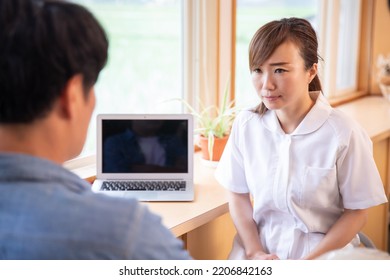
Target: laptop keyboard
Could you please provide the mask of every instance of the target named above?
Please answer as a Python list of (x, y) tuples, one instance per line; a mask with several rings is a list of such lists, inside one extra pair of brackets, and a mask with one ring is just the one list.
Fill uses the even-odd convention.
[(104, 181), (100, 190), (105, 191), (185, 191), (186, 187), (186, 181)]

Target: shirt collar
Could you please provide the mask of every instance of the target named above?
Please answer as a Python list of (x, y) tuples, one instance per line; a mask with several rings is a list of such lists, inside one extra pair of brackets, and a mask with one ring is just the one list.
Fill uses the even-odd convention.
[[(291, 135), (302, 135), (311, 133), (315, 131), (321, 127), (325, 123), (329, 116), (331, 112), (332, 108), (327, 100), (319, 91), (309, 93), (312, 99), (316, 101), (314, 105)], [(263, 124), (269, 131), (281, 134), (285, 134), (281, 127), (278, 119), (276, 114), (274, 110), (267, 110), (262, 119)]]

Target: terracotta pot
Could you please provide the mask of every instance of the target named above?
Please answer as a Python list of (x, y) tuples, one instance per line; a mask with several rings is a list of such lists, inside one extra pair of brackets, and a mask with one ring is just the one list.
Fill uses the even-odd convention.
[[(225, 136), (222, 138), (214, 138), (213, 155), (212, 161), (219, 161), (220, 159), (226, 144), (229, 136)], [(210, 160), (210, 158), (208, 150), (208, 138), (201, 136), (199, 137), (200, 145), (202, 153), (202, 158), (206, 160)]]

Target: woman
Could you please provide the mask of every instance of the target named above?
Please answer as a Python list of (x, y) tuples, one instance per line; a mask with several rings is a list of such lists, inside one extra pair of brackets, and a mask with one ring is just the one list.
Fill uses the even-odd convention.
[(242, 112), (237, 116), (227, 145), (216, 172), (217, 180), (229, 190), (229, 207), (237, 232), (230, 258), (235, 259), (313, 259), (329, 251), (353, 244), (357, 234), (365, 224), (368, 208), (387, 201), (379, 174), (372, 156), (372, 143), (360, 126), (337, 110), (332, 108), (321, 93), (321, 85), (317, 75), (318, 67), (318, 44), (315, 32), (307, 20), (296, 18), (288, 18), (266, 24), (257, 31), (252, 39), (249, 49), (249, 61), (253, 84), (262, 102), (255, 110)]

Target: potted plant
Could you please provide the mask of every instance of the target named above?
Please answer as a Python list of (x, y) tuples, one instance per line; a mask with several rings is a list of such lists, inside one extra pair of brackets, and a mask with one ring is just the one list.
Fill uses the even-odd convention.
[(189, 110), (191, 114), (193, 114), (197, 122), (197, 127), (195, 131), (199, 136), (199, 143), (202, 153), (202, 159), (213, 162), (218, 162), (221, 156), (229, 136), (231, 127), (235, 116), (236, 110), (234, 106), (234, 101), (229, 101), (228, 98), (228, 86), (227, 86), (224, 93), (222, 103), (218, 106), (209, 106), (207, 107), (198, 99), (199, 107), (199, 111), (195, 110), (189, 103), (184, 100), (181, 100)]

